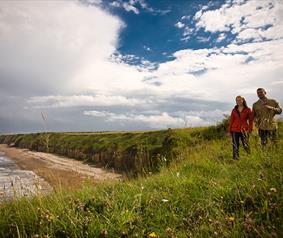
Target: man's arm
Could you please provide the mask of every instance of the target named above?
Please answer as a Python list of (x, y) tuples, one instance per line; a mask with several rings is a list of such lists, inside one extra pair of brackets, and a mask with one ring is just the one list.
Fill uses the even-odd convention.
[(248, 118), (249, 124), (249, 132), (252, 132), (253, 128), (253, 124), (254, 118), (253, 114), (251, 110), (249, 110)]
[(275, 101), (276, 102), (276, 106), (274, 108), (275, 113), (277, 114), (281, 114), (282, 113), (282, 109), (279, 105), (279, 103)]
[(282, 110), (282, 108), (280, 107), (278, 102), (274, 100), (275, 104), (275, 106), (274, 107), (266, 105), (266, 107), (274, 111), (276, 115), (277, 114), (281, 114)]
[(257, 113), (255, 109), (256, 107), (254, 102), (252, 109), (253, 121), (255, 124), (255, 126), (258, 126), (258, 117)]
[(253, 118), (255, 119), (256, 116), (255, 105), (254, 103), (252, 109)]

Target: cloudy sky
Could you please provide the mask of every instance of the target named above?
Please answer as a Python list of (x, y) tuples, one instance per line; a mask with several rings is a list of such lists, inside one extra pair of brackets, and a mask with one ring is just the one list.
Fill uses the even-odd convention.
[(230, 113), (237, 95), (245, 96), (250, 106), (257, 100), (256, 91), (258, 87), (266, 88), (269, 97), (274, 98), (282, 105), (283, 101), (283, 3), (279, 0), (229, 0), (225, 1), (185, 0), (123, 0), (39, 1), (17, 0), (10, 1), (0, 0), (0, 133), (48, 131), (87, 131), (161, 129), (170, 127), (199, 126), (214, 124), (222, 120), (224, 114)]

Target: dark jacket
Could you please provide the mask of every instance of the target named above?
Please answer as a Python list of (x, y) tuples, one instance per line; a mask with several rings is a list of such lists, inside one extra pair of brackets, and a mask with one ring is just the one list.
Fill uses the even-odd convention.
[(253, 115), (251, 109), (247, 107), (245, 108), (240, 112), (238, 110), (236, 105), (235, 108), (232, 110), (230, 119), (229, 124), (228, 130), (230, 133), (235, 132), (251, 132), (253, 128)]

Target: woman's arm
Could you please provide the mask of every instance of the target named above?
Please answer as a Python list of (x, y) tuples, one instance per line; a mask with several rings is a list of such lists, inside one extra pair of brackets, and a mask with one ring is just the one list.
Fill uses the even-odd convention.
[(231, 128), (234, 121), (234, 115), (233, 110), (232, 110), (229, 121), (228, 131), (227, 132), (231, 133)]

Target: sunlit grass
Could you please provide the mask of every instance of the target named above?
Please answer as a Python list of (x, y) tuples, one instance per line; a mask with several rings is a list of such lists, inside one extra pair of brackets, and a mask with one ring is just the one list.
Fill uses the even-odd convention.
[(252, 154), (247, 156), (242, 149), (239, 161), (232, 161), (232, 149), (230, 139), (226, 138), (211, 140), (203, 140), (186, 148), (168, 165), (166, 161), (161, 165), (159, 172), (121, 182), (111, 182), (95, 186), (86, 184), (81, 190), (70, 192), (59, 191), (48, 196), (38, 196), (33, 199), (24, 199), (1, 205), (0, 212), (0, 236), (5, 237), (283, 237), (283, 142), (282, 137), (276, 149), (269, 146), (264, 152), (259, 146), (255, 136), (251, 136)]

